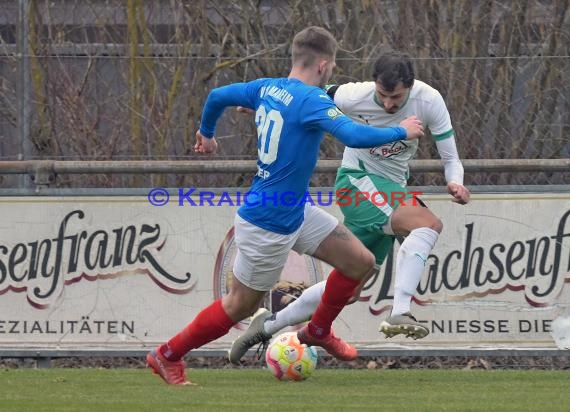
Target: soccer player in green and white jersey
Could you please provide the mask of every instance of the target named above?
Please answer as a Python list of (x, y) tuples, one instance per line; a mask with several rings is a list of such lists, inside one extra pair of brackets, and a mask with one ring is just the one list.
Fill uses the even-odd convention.
[[(397, 253), (393, 304), (391, 314), (380, 324), (380, 330), (388, 337), (401, 334), (417, 339), (425, 337), (430, 331), (415, 319), (410, 310), (411, 300), (420, 282), (426, 261), (443, 228), (442, 221), (420, 202), (415, 201), (405, 185), (409, 176), (409, 163), (418, 149), (418, 141), (400, 141), (369, 149), (346, 148), (335, 184), (335, 193), (343, 195), (337, 200), (344, 216), (344, 224), (375, 254), (377, 266), (381, 265), (392, 248), (395, 236), (406, 236)], [(463, 184), (464, 170), (459, 158), (449, 113), (441, 94), (431, 86), (414, 78), (413, 68), (408, 55), (390, 51), (378, 58), (373, 65), (372, 81), (330, 86), (326, 90), (342, 112), (357, 121), (377, 127), (395, 125), (411, 115), (415, 115), (429, 128), (443, 163), (448, 192), (457, 204), (466, 204), (469, 200), (470, 192)], [(325, 280), (305, 290), (298, 299), (274, 315), (263, 308), (256, 313), (247, 331), (235, 341), (230, 352), (230, 361), (236, 364), (251, 346), (268, 341), (274, 333), (285, 327), (309, 320), (324, 290)], [(387, 194), (386, 200), (371, 195), (379, 192)], [(361, 287), (352, 300), (357, 300)]]

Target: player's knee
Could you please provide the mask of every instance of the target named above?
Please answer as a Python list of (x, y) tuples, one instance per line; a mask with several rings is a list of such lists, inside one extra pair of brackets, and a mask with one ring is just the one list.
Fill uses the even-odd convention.
[(364, 248), (361, 261), (359, 265), (355, 270), (355, 278), (362, 279), (374, 268), (375, 264), (375, 256), (368, 249)]
[(430, 226), (430, 228), (439, 233), (441, 233), (443, 229), (443, 223), (439, 218), (435, 217), (434, 217), (433, 221)]
[(426, 227), (431, 229), (439, 233), (441, 233), (443, 229), (443, 223), (438, 217), (431, 213), (430, 212), (427, 216), (423, 216), (423, 218), (417, 223), (419, 223), (416, 228)]
[(344, 275), (353, 279), (360, 280), (364, 278), (370, 271), (374, 267), (375, 261), (374, 255), (367, 249), (363, 245), (361, 250), (360, 250), (357, 256), (347, 260), (337, 267)]
[(222, 299), (222, 305), (227, 315), (233, 320), (237, 322), (242, 320), (255, 313), (259, 306), (259, 302), (252, 299), (247, 296), (244, 296), (235, 290), (231, 290), (229, 294), (225, 295)]

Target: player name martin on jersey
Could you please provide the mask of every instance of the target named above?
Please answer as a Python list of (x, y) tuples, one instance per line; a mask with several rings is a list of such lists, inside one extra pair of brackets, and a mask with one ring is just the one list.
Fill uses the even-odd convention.
[(278, 87), (274, 86), (264, 86), (260, 88), (259, 98), (263, 98), (267, 96), (270, 96), (282, 102), (285, 106), (289, 106), (293, 99), (293, 97), (288, 91)]

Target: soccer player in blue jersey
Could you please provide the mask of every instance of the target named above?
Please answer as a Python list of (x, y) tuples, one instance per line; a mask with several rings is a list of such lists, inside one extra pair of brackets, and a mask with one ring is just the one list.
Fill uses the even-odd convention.
[[(392, 250), (396, 236), (406, 237), (398, 251), (395, 261), (394, 293), (391, 313), (380, 325), (380, 329), (388, 338), (399, 334), (419, 340), (429, 334), (429, 329), (415, 318), (411, 311), (411, 303), (425, 269), (425, 263), (435, 245), (443, 226), (441, 220), (420, 201), (413, 198), (407, 187), (409, 164), (418, 149), (418, 140), (413, 141), (390, 143), (380, 147), (365, 149), (345, 148), (335, 184), (335, 193), (344, 192), (340, 209), (344, 217), (343, 223), (375, 255), (377, 265), (381, 265)], [(328, 87), (327, 91), (341, 111), (356, 121), (377, 127), (395, 124), (413, 114), (417, 114), (423, 125), (429, 129), (443, 163), (448, 192), (456, 204), (468, 204), (471, 192), (463, 185), (464, 169), (458, 155), (451, 119), (443, 98), (436, 89), (416, 78), (409, 55), (392, 51), (382, 55), (373, 63), (372, 80)], [(280, 329), (307, 321), (317, 307), (326, 284), (324, 280), (304, 290), (298, 298), (273, 315), (262, 307), (251, 320), (249, 327), (232, 345), (229, 356), (231, 362), (237, 364), (250, 348), (259, 343), (268, 342)], [(359, 193), (384, 193), (389, 200), (401, 195), (402, 201), (388, 201), (384, 204), (357, 197)], [(364, 281), (351, 300), (357, 300)]]
[(393, 141), (423, 137), (423, 125), (414, 115), (402, 121), (399, 127), (375, 128), (355, 123), (341, 113), (322, 88), (330, 79), (335, 63), (337, 44), (333, 36), (321, 27), (308, 27), (295, 36), (292, 47), (292, 70), (287, 78), (261, 79), (245, 83), (237, 83), (211, 90), (204, 107), (200, 129), (196, 134), (195, 152), (212, 153), (218, 148), (214, 135), (216, 123), (226, 106), (241, 106), (254, 110), (258, 134), (258, 171), (254, 178), (250, 192), (255, 194), (238, 211), (234, 222), (237, 253), (233, 269), (234, 277), (230, 292), (204, 309), (179, 333), (147, 355), (147, 364), (169, 384), (191, 384), (186, 378), (183, 357), (191, 350), (202, 346), (228, 333), (231, 327), (252, 314), (259, 306), (264, 296), (279, 279), (290, 250), (311, 255), (326, 262), (335, 268), (330, 274), (320, 302), (309, 324), (297, 334), (301, 342), (322, 347), (333, 356), (343, 360), (351, 360), (357, 357), (357, 349), (335, 336), (330, 325), (352, 296), (361, 280), (373, 270), (375, 261), (372, 253), (335, 218), (321, 209), (299, 201), (308, 190), (309, 181), (317, 162), (319, 147), (326, 131), (350, 147), (373, 147)]

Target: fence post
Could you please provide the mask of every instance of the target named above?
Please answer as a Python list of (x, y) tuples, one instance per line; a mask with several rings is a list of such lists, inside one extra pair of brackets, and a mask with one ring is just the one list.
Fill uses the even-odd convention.
[[(30, 156), (31, 152), (30, 137), (30, 127), (31, 115), (30, 104), (31, 100), (30, 96), (31, 86), (29, 59), (29, 0), (19, 0), (18, 43), (19, 73), (17, 86), (19, 99), (17, 104), (18, 108), (17, 124), (19, 140), (19, 147), (18, 160), (27, 160)], [(20, 187), (30, 187), (30, 181), (26, 175), (20, 176)]]

